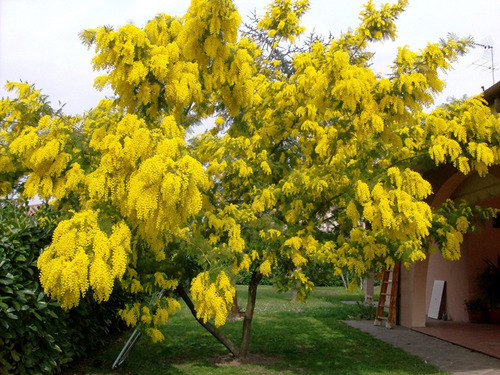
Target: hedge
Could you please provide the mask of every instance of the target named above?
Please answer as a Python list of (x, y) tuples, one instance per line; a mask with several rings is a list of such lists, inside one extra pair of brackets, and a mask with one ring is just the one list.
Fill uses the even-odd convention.
[(68, 363), (87, 354), (102, 344), (109, 333), (123, 328), (123, 324), (117, 317), (116, 311), (124, 305), (123, 296), (116, 292), (107, 303), (97, 304), (88, 295), (78, 307), (68, 311), (61, 309), (58, 303), (48, 298), (39, 285), (36, 261), (41, 251), (50, 241), (53, 230), (58, 219), (57, 214), (47, 206), (40, 207), (35, 214), (28, 214), (28, 206), (26, 202), (17, 202), (13, 200), (1, 200), (0, 205), (1, 212), (0, 219), (0, 374), (22, 374), (57, 373)]

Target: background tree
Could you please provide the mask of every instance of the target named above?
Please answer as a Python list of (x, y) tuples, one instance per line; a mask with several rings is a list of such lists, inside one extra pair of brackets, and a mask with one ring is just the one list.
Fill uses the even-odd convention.
[[(359, 27), (325, 43), (315, 37), (294, 53), (284, 53), (304, 30), (298, 22), (309, 6), (308, 1), (275, 0), (267, 9), (266, 15), (238, 39), (239, 14), (229, 0), (193, 0), (185, 16), (179, 19), (160, 13), (142, 29), (130, 24), (117, 30), (107, 27), (82, 32), (83, 43), (95, 47), (94, 67), (106, 73), (95, 80), (98, 88), (109, 86), (115, 91), (115, 100), (104, 100), (95, 108), (80, 117), (69, 118), (57, 113), (40, 113), (43, 102), (38, 92), (25, 84), (11, 84), (19, 98), (2, 100), (2, 170), (4, 194), (19, 175), (28, 175), (24, 190), (26, 196), (40, 195), (68, 214), (56, 229), (52, 243), (40, 257), (41, 280), (45, 290), (69, 308), (91, 289), (96, 301), (107, 300), (117, 278), (138, 300), (120, 313), (130, 325), (141, 324), (155, 341), (164, 338), (158, 328), (179, 305), (175, 297), (182, 297), (198, 320), (236, 356), (248, 357), (257, 286), (264, 275), (274, 275), (276, 286), (297, 289), (300, 300), (314, 287), (307, 273), (312, 263), (329, 264), (337, 275), (346, 270), (360, 277), (368, 272), (387, 268), (400, 260), (406, 265), (425, 258), (434, 239), (446, 259), (458, 259), (463, 234), (472, 227), (472, 219), (488, 217), (493, 212), (449, 203), (433, 211), (425, 200), (433, 191), (421, 171), (449, 162), (464, 174), (475, 170), (482, 175), (499, 161), (499, 121), (477, 97), (424, 113), (424, 107), (433, 103), (433, 95), (444, 87), (437, 72), (447, 70), (472, 42), (451, 37), (416, 52), (401, 47), (387, 78), (370, 69), (374, 44), (395, 36), (395, 21), (408, 3), (403, 0), (377, 8), (369, 1), (361, 13)], [(249, 291), (241, 343), (238, 347), (217, 328), (224, 323), (233, 303), (235, 274), (250, 273)], [(215, 127), (189, 144), (185, 143), (185, 129), (209, 116), (216, 116)], [(141, 297), (160, 288), (169, 291), (151, 307)], [(29, 113), (39, 113), (38, 117), (24, 119)]]

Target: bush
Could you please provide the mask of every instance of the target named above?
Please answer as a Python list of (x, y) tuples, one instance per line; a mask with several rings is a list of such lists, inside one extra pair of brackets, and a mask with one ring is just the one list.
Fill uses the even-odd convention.
[(42, 249), (49, 244), (53, 230), (58, 219), (56, 213), (46, 206), (40, 207), (36, 214), (27, 215), (29, 207), (26, 202), (18, 203), (11, 200), (2, 200), (0, 204), (1, 211), (0, 222), (0, 374), (51, 373), (59, 371), (64, 364), (82, 356), (102, 342), (107, 333), (119, 326), (116, 311), (124, 305), (121, 296), (114, 296), (109, 303), (98, 305), (88, 297), (76, 308), (70, 311), (63, 311), (58, 303), (49, 299), (39, 285), (36, 261)]

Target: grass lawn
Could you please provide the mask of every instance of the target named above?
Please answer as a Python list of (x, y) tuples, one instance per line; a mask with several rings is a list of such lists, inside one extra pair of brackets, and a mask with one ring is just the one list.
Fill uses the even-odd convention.
[[(112, 364), (129, 336), (129, 332), (89, 360), (72, 368), (68, 373), (99, 374), (291, 374), (340, 374), (344, 375), (393, 374), (440, 374), (439, 370), (418, 358), (375, 339), (369, 335), (345, 325), (341, 321), (359, 313), (358, 306), (341, 304), (340, 300), (359, 300), (362, 295), (349, 293), (342, 288), (328, 287), (318, 287), (304, 304), (290, 302), (290, 294), (277, 293), (271, 286), (259, 286), (252, 334), (251, 363), (241, 364), (229, 357), (227, 350), (197, 323), (186, 308), (172, 316), (163, 331), (167, 339), (160, 343), (152, 344), (147, 337), (142, 337), (119, 369), (110, 370)], [(224, 333), (238, 343), (241, 336), (241, 322), (228, 322), (223, 328)], [(246, 290), (244, 286), (238, 286), (238, 295), (241, 307), (246, 299)]]

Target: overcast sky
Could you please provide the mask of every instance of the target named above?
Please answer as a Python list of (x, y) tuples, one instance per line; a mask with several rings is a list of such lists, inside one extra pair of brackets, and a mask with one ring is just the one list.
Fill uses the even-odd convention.
[[(159, 12), (182, 17), (190, 2), (185, 0), (0, 0), (0, 96), (7, 96), (2, 86), (8, 81), (22, 80), (34, 84), (50, 97), (53, 104), (66, 103), (65, 112), (69, 114), (80, 113), (96, 105), (104, 94), (93, 89), (93, 79), (99, 74), (92, 70), (90, 63), (93, 53), (80, 43), (78, 34), (82, 29), (106, 25), (118, 27), (131, 22), (141, 28)], [(498, 68), (500, 60), (500, 0), (410, 0), (410, 5), (398, 21), (399, 37), (395, 43), (386, 42), (375, 47), (376, 57), (374, 70), (383, 73), (394, 58), (398, 46), (407, 45), (416, 50), (425, 46), (428, 41), (436, 42), (452, 31), (460, 36), (472, 35), (478, 43), (493, 45), (495, 63)], [(478, 47), (461, 59), (455, 70), (445, 78), (448, 84), (443, 94), (436, 100), (437, 104), (444, 102), (447, 97), (479, 94), (482, 86), (486, 88), (492, 85), (491, 51)], [(311, 0), (311, 9), (305, 18), (304, 25), (326, 35), (331, 31), (334, 36), (358, 25), (358, 15), (364, 0)], [(251, 9), (256, 9), (258, 14), (264, 14), (265, 0), (234, 0), (244, 20)], [(500, 71), (496, 71), (495, 81), (500, 80)]]

